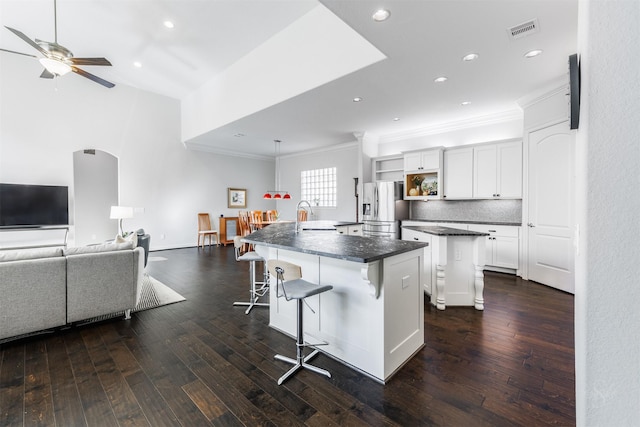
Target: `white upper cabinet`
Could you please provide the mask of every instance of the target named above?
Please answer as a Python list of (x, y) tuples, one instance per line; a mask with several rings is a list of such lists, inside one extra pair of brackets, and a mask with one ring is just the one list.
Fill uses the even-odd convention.
[(443, 147), (438, 147), (427, 150), (410, 152), (404, 153), (404, 200), (421, 200), (438, 199), (442, 198), (442, 177)]
[(404, 153), (404, 171), (432, 170), (439, 169), (442, 156), (442, 149), (432, 149), (432, 150)]
[(522, 198), (522, 141), (517, 141), (498, 143), (477, 146), (473, 148), (473, 198)]
[(444, 153), (444, 198), (453, 199), (469, 199), (473, 197), (473, 159), (474, 151), (472, 147), (465, 148), (447, 149)]

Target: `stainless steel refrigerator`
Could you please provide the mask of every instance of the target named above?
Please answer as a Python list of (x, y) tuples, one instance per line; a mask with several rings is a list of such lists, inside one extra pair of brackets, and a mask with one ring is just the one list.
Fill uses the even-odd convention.
[(377, 182), (364, 184), (362, 212), (363, 216), (363, 235), (371, 237), (381, 237), (395, 239), (400, 239), (400, 221), (409, 218), (409, 202), (403, 199), (403, 183), (399, 181), (379, 181)]

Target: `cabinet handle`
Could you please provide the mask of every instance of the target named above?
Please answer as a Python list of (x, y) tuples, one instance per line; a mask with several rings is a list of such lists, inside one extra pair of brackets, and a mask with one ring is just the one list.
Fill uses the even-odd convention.
[(536, 226), (532, 223), (530, 221), (527, 225), (528, 227), (533, 228)]
[(416, 237), (412, 238), (417, 241), (420, 240)]
[(496, 230), (493, 230), (489, 229), (488, 232), (496, 232)]

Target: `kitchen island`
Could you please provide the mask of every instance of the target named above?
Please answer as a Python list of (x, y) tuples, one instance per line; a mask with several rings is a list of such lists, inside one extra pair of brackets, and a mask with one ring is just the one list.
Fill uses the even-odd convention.
[[(266, 259), (278, 259), (301, 265), (304, 280), (323, 285), (333, 285), (333, 290), (305, 299), (309, 306), (304, 307), (304, 340), (311, 343), (328, 342), (318, 350), (384, 383), (424, 345), (424, 299), (421, 283), (424, 243), (344, 235), (328, 231), (306, 230), (314, 225), (302, 223), (303, 232), (295, 233), (293, 223), (271, 225), (244, 237), (245, 241), (254, 245), (258, 253)], [(270, 326), (291, 336), (295, 336), (296, 314), (295, 302), (276, 297), (275, 278), (272, 278), (270, 297)]]
[(423, 277), (423, 285), (425, 292), (430, 295), (431, 303), (440, 310), (444, 310), (447, 305), (462, 306), (472, 306), (479, 311), (484, 309), (483, 291), (484, 287), (485, 245), (485, 237), (488, 233), (438, 226), (403, 226), (403, 239), (410, 241), (421, 241), (427, 244), (425, 251)]

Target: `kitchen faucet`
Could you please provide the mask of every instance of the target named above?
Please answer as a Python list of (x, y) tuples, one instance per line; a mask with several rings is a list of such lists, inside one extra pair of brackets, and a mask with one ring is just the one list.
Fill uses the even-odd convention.
[(296, 216), (295, 229), (295, 233), (297, 233), (301, 230), (299, 230), (300, 224), (298, 212), (300, 209), (302, 204), (305, 203), (309, 208), (309, 212), (312, 216), (314, 214), (313, 213), (311, 205), (308, 201), (304, 200), (300, 200), (297, 204), (296, 209)]

